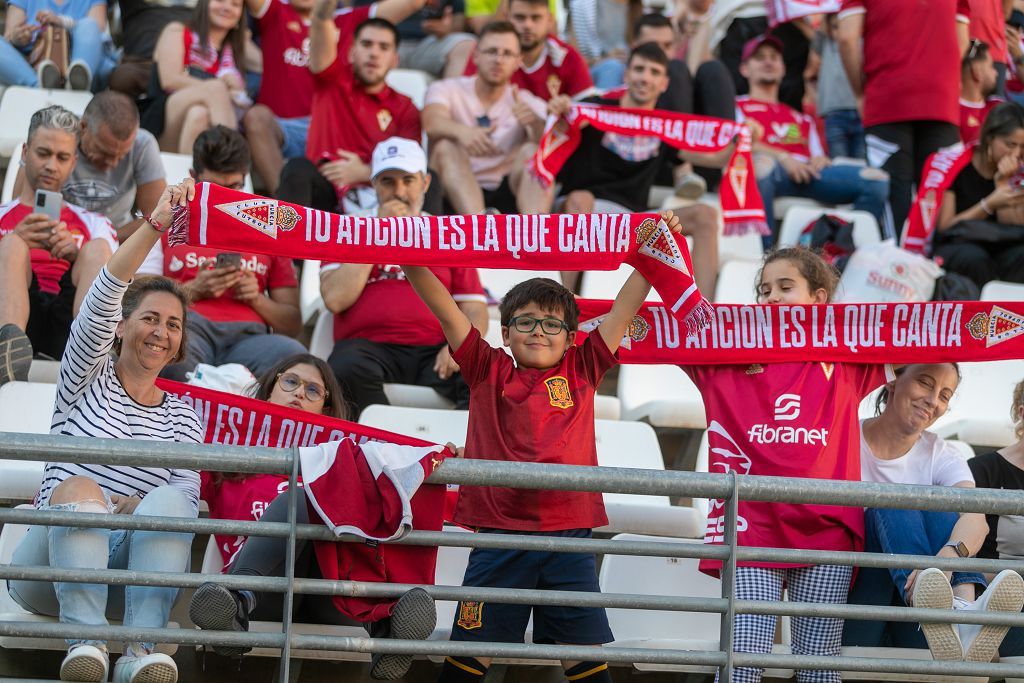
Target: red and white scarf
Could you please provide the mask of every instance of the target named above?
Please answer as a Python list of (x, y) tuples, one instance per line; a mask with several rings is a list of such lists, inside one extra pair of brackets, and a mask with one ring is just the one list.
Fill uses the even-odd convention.
[(625, 262), (640, 271), (670, 306), (672, 313), (694, 331), (706, 322), (710, 306), (696, 287), (686, 239), (672, 233), (656, 214), (597, 214), (426, 216), (381, 218), (337, 215), (210, 184), (198, 183), (194, 200), (185, 208), (178, 208), (168, 235), (169, 243), (284, 256), (347, 263), (393, 263), (422, 266), (458, 264), (467, 267), (506, 268), (533, 270), (615, 270)]
[[(1024, 358), (1024, 302), (969, 302), (825, 304), (821, 305), (770, 305), (712, 304), (711, 324), (691, 336), (670, 316), (664, 304), (646, 303), (634, 318), (619, 350), (621, 364), (724, 365), (800, 361), (884, 364), (989, 361)], [(593, 332), (612, 306), (610, 301), (580, 299), (580, 332)]]
[(770, 28), (799, 18), (816, 14), (828, 14), (840, 12), (841, 0), (766, 0)]
[(903, 228), (901, 239), (901, 247), (916, 254), (928, 255), (931, 251), (931, 243), (944, 195), (959, 174), (971, 160), (976, 145), (965, 146), (961, 142), (933, 153), (926, 162), (917, 194)]
[(727, 148), (738, 136), (738, 143), (724, 171), (720, 192), (725, 235), (735, 235), (753, 232), (766, 235), (770, 233), (761, 198), (758, 191), (751, 152), (750, 130), (743, 124), (728, 120), (657, 110), (639, 109), (584, 103), (574, 104), (564, 118), (568, 126), (561, 132), (556, 124), (562, 119), (551, 118), (531, 165), (531, 172), (546, 186), (550, 186), (561, 169), (579, 145), (582, 138), (581, 128), (586, 123), (600, 130), (626, 136), (652, 136), (677, 149), (690, 152), (717, 153)]

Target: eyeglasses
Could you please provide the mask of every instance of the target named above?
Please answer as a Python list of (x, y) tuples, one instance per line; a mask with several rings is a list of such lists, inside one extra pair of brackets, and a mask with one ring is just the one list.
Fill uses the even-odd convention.
[(509, 50), (500, 50), (496, 48), (490, 48), (480, 51), (480, 54), (490, 58), (503, 59), (515, 59), (519, 57), (519, 53)]
[(964, 58), (964, 63), (972, 62), (977, 56), (984, 43), (976, 38), (970, 40), (969, 48)]
[(538, 319), (531, 316), (518, 316), (509, 320), (508, 326), (515, 328), (519, 333), (529, 334), (533, 332), (539, 324), (544, 333), (552, 336), (560, 334), (563, 329), (569, 332), (569, 326), (562, 320), (555, 318), (550, 318)]
[(304, 389), (303, 393), (306, 400), (313, 402), (317, 402), (326, 400), (329, 394), (325, 387), (317, 383), (303, 380), (294, 373), (285, 372), (277, 375), (278, 386), (285, 392), (291, 393), (300, 388)]

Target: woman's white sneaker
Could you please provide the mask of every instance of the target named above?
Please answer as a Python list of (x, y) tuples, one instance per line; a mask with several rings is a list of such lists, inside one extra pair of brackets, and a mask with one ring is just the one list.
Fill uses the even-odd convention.
[[(1004, 570), (995, 577), (983, 594), (972, 603), (965, 601), (962, 606), (957, 604), (957, 609), (970, 610), (982, 610), (1019, 613), (1024, 605), (1024, 580), (1014, 571)], [(958, 628), (966, 661), (989, 663), (993, 660), (1001, 643), (1009, 629), (1007, 626), (970, 624), (960, 624)]]
[[(915, 583), (913, 595), (913, 606), (917, 608), (938, 609), (953, 609), (953, 593), (949, 581), (941, 570), (934, 568), (928, 568), (919, 573)], [(922, 623), (921, 627), (934, 660), (956, 661), (963, 659), (963, 648), (960, 637), (954, 623)]]
[(61, 665), (60, 674), (60, 681), (105, 683), (107, 679), (109, 660), (106, 650), (92, 645), (84, 644), (74, 646), (69, 650)]
[(152, 653), (141, 656), (124, 655), (115, 662), (113, 678), (113, 683), (176, 683), (178, 679), (178, 672), (174, 660), (168, 655), (161, 653)]

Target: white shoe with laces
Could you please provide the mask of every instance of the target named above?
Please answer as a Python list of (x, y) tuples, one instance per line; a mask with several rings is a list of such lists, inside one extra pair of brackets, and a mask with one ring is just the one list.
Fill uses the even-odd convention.
[(60, 675), (60, 680), (65, 681), (98, 683), (106, 683), (109, 665), (109, 659), (106, 650), (92, 645), (82, 644), (71, 647), (61, 664)]
[(152, 653), (141, 656), (126, 654), (120, 657), (115, 663), (113, 677), (113, 683), (176, 683), (178, 679), (178, 672), (174, 660), (168, 655), (161, 653)]
[[(996, 576), (982, 595), (973, 602), (960, 599), (955, 600), (954, 609), (961, 610), (982, 610), (1019, 613), (1024, 605), (1024, 579), (1014, 571), (1004, 570)], [(1009, 626), (970, 624), (958, 624), (958, 630), (964, 653), (963, 659), (967, 661), (987, 663), (991, 662), (997, 653), (1000, 644), (1009, 630)]]
[[(934, 568), (929, 568), (920, 572), (915, 582), (912, 601), (915, 608), (941, 609), (953, 609), (954, 599), (949, 581), (941, 570)], [(958, 661), (963, 659), (963, 649), (960, 636), (953, 623), (921, 623), (921, 628), (934, 660)]]

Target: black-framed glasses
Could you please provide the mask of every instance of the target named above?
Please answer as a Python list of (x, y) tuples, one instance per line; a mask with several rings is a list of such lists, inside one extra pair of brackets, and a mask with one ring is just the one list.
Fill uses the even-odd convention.
[(560, 334), (563, 329), (568, 332), (569, 328), (565, 322), (556, 318), (548, 318), (540, 319), (524, 315), (517, 316), (509, 320), (508, 327), (514, 327), (519, 333), (529, 334), (533, 332), (539, 324), (544, 333), (552, 336)]
[(283, 391), (291, 393), (302, 387), (304, 397), (311, 402), (318, 402), (327, 399), (329, 393), (324, 386), (318, 383), (304, 380), (294, 373), (286, 372), (277, 375), (277, 382)]

